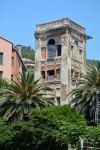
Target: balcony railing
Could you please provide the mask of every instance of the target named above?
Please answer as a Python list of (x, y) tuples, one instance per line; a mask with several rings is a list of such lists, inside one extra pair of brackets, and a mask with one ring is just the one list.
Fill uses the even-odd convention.
[(71, 63), (72, 61), (72, 66), (79, 68), (82, 68), (83, 66), (84, 65), (80, 62), (76, 60), (72, 59)]
[(48, 76), (48, 81), (54, 81), (55, 77), (54, 79), (54, 76)]

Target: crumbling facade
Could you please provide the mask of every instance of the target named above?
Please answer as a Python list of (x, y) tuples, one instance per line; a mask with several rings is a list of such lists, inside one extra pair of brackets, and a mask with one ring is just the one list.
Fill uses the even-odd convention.
[(85, 28), (79, 25), (71, 20), (67, 18), (47, 23), (37, 25), (35, 34), (36, 42), (35, 60), (36, 64), (35, 75), (35, 79), (40, 79), (38, 78), (42, 77), (42, 81), (44, 85), (49, 87), (53, 89), (52, 93), (56, 96), (56, 101), (58, 105), (63, 104), (68, 104), (69, 102), (66, 97), (66, 96), (71, 90), (71, 89), (75, 87), (76, 80), (74, 79), (80, 76), (86, 72), (85, 68), (86, 62), (86, 40), (90, 38), (92, 38), (85, 34)]

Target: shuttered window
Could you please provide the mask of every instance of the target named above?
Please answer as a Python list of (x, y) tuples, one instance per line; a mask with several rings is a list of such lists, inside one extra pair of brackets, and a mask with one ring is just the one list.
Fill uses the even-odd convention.
[(3, 64), (3, 53), (0, 52), (0, 64)]
[(3, 73), (4, 72), (0, 71), (0, 78), (2, 78)]
[(57, 46), (53, 45), (48, 45), (48, 58), (51, 58), (56, 57), (57, 50)]
[(41, 49), (41, 53), (42, 59), (46, 59), (46, 47), (42, 47)]

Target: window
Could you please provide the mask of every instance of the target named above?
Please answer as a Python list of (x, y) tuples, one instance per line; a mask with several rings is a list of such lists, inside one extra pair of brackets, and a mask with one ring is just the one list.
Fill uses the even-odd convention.
[(61, 56), (61, 45), (58, 45), (57, 48), (57, 56)]
[(42, 71), (41, 74), (43, 79), (45, 79), (45, 71)]
[(71, 45), (71, 52), (73, 49), (73, 45)]
[(48, 43), (48, 45), (55, 45), (55, 40), (54, 39), (50, 39)]
[(73, 45), (71, 45), (71, 57), (73, 57)]
[(49, 70), (48, 73), (48, 81), (54, 81), (54, 70)]
[(78, 47), (78, 41), (75, 40), (75, 43)]
[(46, 59), (46, 47), (41, 47), (41, 55), (42, 59)]
[(48, 46), (48, 58), (53, 58), (54, 57), (61, 56), (61, 45), (55, 45), (55, 41), (56, 40), (52, 39), (50, 41), (49, 39)]
[(57, 53), (56, 55), (57, 51), (57, 46), (55, 44), (55, 40), (51, 39), (50, 41), (49, 39), (48, 46), (48, 57), (49, 59), (55, 57), (56, 57)]
[(57, 80), (60, 80), (60, 71), (62, 70), (58, 69), (56, 70), (57, 74)]
[(14, 65), (14, 57), (12, 57), (12, 68)]
[(13, 80), (13, 74), (11, 74), (11, 80)]
[(20, 59), (18, 62), (20, 68)]
[(79, 77), (79, 73), (77, 71), (75, 74), (76, 79), (77, 78)]
[(0, 78), (2, 78), (3, 72), (4, 71), (0, 71)]
[(3, 54), (4, 53), (0, 52), (0, 64), (3, 64)]
[(55, 57), (56, 57), (56, 55), (57, 47), (54, 45), (49, 45), (48, 48), (48, 57), (49, 59)]
[(74, 78), (74, 70), (71, 70), (71, 78)]
[(60, 97), (57, 97), (57, 103), (60, 107), (61, 102), (60, 101)]
[(80, 48), (79, 53), (79, 58), (80, 60), (78, 61), (82, 62), (83, 61), (82, 58), (82, 50)]

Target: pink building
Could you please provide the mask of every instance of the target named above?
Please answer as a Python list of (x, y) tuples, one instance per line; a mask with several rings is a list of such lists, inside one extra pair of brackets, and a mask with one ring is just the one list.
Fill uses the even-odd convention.
[(16, 48), (13, 48), (13, 43), (7, 40), (2, 37), (0, 37), (0, 77), (4, 77), (2, 78), (11, 80), (12, 79), (16, 81), (17, 80), (16, 76), (20, 71), (21, 73), (24, 68), (25, 70), (25, 67), (22, 60), (19, 52), (19, 47), (21, 46), (16, 46)]

